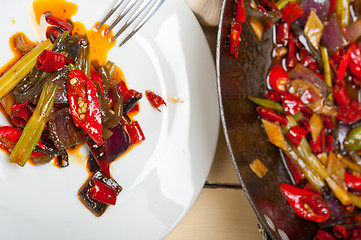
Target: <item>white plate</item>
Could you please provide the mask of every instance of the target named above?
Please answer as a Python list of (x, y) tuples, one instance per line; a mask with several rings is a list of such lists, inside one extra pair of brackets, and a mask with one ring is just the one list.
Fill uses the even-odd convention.
[[(83, 206), (77, 197), (78, 190), (89, 176), (84, 166), (85, 161), (71, 161), (70, 166), (62, 170), (50, 165), (36, 167), (28, 164), (24, 168), (8, 163), (8, 157), (0, 151), (0, 239), (50, 239), (54, 240), (75, 239), (162, 239), (175, 226), (188, 211), (198, 195), (207, 177), (213, 158), (219, 130), (219, 114), (216, 93), (216, 79), (214, 62), (202, 31), (197, 21), (183, 0), (167, 0), (145, 26), (122, 48), (114, 47), (107, 57), (116, 63), (124, 72), (129, 87), (139, 91), (152, 90), (165, 98), (170, 97), (179, 97), (183, 103), (171, 103), (160, 113), (151, 107), (145, 97), (140, 101), (141, 111), (136, 117), (145, 133), (146, 140), (112, 165), (112, 176), (124, 189), (118, 197), (116, 206), (110, 206), (102, 217), (98, 218)], [(36, 40), (29, 23), (28, 8), (31, 0), (17, 0), (15, 4), (7, 4), (0, 9), (1, 34), (0, 39), (0, 65), (4, 65), (12, 56), (9, 46), (9, 37), (17, 32), (23, 32), (32, 40)], [(96, 20), (100, 20), (114, 1), (81, 0), (76, 2), (79, 8), (73, 20), (83, 22), (89, 30)], [(5, 120), (1, 117), (0, 124), (6, 124)]]

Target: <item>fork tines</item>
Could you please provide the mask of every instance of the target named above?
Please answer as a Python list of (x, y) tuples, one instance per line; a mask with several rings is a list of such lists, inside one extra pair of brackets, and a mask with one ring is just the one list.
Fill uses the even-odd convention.
[[(118, 12), (119, 15), (116, 17), (105, 32), (106, 36), (115, 26), (121, 22), (122, 26), (117, 32), (112, 39), (113, 42), (117, 38), (123, 33), (124, 33), (123, 39), (119, 46), (120, 47), (132, 37), (148, 20), (161, 5), (165, 0), (118, 0), (115, 4), (113, 8), (108, 12), (104, 18), (100, 23), (97, 28), (99, 29), (114, 13)], [(128, 27), (132, 25), (132, 28)], [(127, 34), (124, 32), (127, 31)]]

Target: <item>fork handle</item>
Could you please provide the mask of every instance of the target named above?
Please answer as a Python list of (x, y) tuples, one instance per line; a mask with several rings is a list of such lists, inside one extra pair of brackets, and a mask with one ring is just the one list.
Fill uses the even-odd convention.
[(218, 25), (222, 2), (221, 0), (186, 0), (187, 3), (194, 13), (201, 24), (205, 26), (216, 26)]

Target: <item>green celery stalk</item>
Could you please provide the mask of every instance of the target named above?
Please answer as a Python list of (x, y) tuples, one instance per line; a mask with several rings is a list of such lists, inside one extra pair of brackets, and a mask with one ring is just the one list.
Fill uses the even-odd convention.
[(25, 55), (10, 68), (4, 75), (0, 77), (0, 99), (7, 95), (35, 66), (37, 61), (38, 56), (46, 49), (50, 50), (53, 46), (50, 40), (46, 40), (39, 44)]
[(18, 165), (23, 166), (25, 165), (39, 140), (41, 136), (44, 129), (45, 125), (52, 110), (54, 103), (56, 94), (58, 87), (54, 83), (50, 82), (45, 84), (41, 94), (39, 102), (34, 111), (33, 114), (27, 123), (10, 156), (9, 162), (17, 163)]
[[(323, 46), (321, 46), (320, 49), (322, 57), (324, 71), (324, 75), (325, 83), (332, 89), (333, 89), (333, 85), (332, 80), (331, 71), (328, 54), (327, 48)], [(332, 101), (333, 101), (333, 97), (332, 93), (327, 97)]]

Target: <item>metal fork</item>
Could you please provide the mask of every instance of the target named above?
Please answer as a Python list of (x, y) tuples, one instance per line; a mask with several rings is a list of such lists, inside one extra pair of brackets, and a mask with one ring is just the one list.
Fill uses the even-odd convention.
[(109, 27), (105, 32), (105, 36), (121, 21), (125, 23), (118, 32), (117, 32), (112, 39), (112, 42), (128, 29), (131, 24), (132, 28), (123, 39), (119, 46), (120, 47), (126, 43), (149, 19), (156, 11), (162, 4), (166, 0), (118, 0), (112, 9), (108, 12), (104, 18), (100, 23), (97, 28), (98, 30), (115, 12), (119, 12), (118, 16)]

